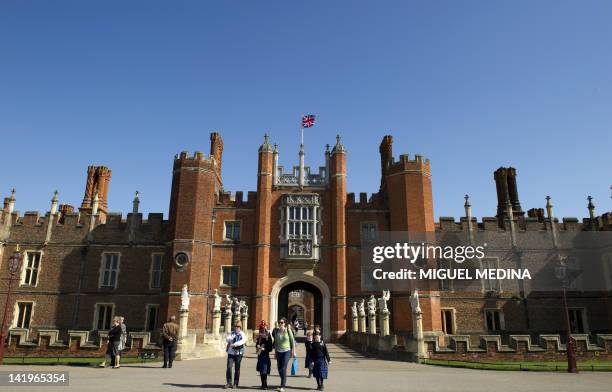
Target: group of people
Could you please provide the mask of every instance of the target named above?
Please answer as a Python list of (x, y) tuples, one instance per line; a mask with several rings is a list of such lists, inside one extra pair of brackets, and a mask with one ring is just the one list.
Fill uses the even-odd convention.
[(127, 328), (125, 322), (125, 318), (121, 316), (114, 316), (111, 327), (108, 332), (108, 342), (107, 349), (103, 362), (99, 364), (99, 367), (105, 368), (107, 360), (106, 356), (110, 356), (110, 367), (114, 369), (120, 368), (121, 353), (126, 348), (127, 334)]
[[(255, 343), (257, 358), (256, 370), (260, 375), (262, 390), (268, 389), (267, 378), (271, 371), (271, 364), (270, 353), (274, 350), (278, 373), (280, 377), (281, 383), (279, 391), (283, 392), (287, 383), (287, 368), (292, 358), (296, 361), (296, 343), (295, 336), (296, 332), (285, 318), (281, 318), (271, 332), (268, 325), (264, 320), (259, 323), (259, 332)], [(317, 381), (317, 390), (324, 390), (324, 381), (327, 377), (328, 371), (328, 366), (331, 362), (327, 348), (323, 341), (320, 327), (316, 325), (312, 331), (307, 331), (305, 346), (306, 351), (305, 366), (309, 372), (308, 377), (314, 376)], [(240, 367), (247, 340), (239, 322), (234, 327), (233, 331), (227, 338), (227, 350), (226, 382), (225, 389), (238, 387), (240, 376)], [(234, 371), (232, 383), (232, 368)]]

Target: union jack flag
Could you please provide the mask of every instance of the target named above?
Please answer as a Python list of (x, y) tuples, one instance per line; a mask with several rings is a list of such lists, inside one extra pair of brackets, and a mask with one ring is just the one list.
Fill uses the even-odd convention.
[(306, 115), (302, 117), (302, 128), (308, 128), (313, 126), (315, 121), (315, 115)]

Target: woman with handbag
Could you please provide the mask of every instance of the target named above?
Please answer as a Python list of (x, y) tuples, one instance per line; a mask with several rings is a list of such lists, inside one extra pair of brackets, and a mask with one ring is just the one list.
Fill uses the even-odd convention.
[(286, 387), (287, 371), (287, 366), (289, 363), (290, 359), (295, 357), (295, 342), (293, 334), (286, 318), (281, 318), (278, 322), (278, 329), (275, 329), (273, 336), (278, 371), (281, 379), (281, 385), (279, 391), (284, 392), (284, 388)]
[(256, 340), (257, 360), (256, 371), (259, 372), (261, 380), (261, 389), (265, 391), (268, 387), (267, 382), (267, 378), (270, 373), (271, 366), (270, 353), (273, 347), (272, 338), (269, 331), (268, 331), (266, 322), (262, 320), (259, 326), (259, 334)]

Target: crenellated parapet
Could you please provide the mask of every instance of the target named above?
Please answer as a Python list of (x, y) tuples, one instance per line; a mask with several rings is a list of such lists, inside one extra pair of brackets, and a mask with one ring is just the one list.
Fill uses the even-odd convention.
[(247, 200), (244, 200), (244, 192), (240, 191), (236, 191), (235, 193), (227, 192), (221, 192), (217, 201), (216, 207), (237, 208), (241, 208), (252, 209), (256, 208), (256, 203), (257, 193), (253, 191), (247, 192)]
[[(574, 217), (565, 217), (560, 219), (554, 218), (555, 228), (560, 231), (569, 232), (577, 232), (591, 230), (591, 218), (585, 218), (579, 219)], [(550, 222), (542, 217), (531, 217), (522, 217), (514, 218), (515, 230), (533, 232), (551, 230)], [(440, 217), (436, 225), (436, 231), (441, 232), (459, 232), (469, 230), (468, 221), (468, 217), (460, 217), (458, 220), (453, 217)], [(489, 231), (502, 232), (510, 230), (509, 225), (499, 227), (497, 217), (483, 217), (479, 220), (475, 217), (471, 217), (471, 229), (478, 231)], [(608, 231), (612, 230), (612, 212), (608, 212), (594, 218), (598, 230)]]
[(418, 154), (415, 155), (414, 159), (410, 159), (409, 154), (403, 154), (399, 156), (399, 160), (397, 161), (394, 160), (390, 165), (387, 170), (387, 177), (404, 173), (419, 173), (427, 176), (431, 176), (431, 171), (430, 160)]
[(380, 193), (372, 193), (368, 199), (368, 194), (365, 192), (360, 192), (358, 201), (356, 202), (355, 193), (348, 193), (347, 196), (346, 210), (378, 210), (387, 208), (385, 200)]

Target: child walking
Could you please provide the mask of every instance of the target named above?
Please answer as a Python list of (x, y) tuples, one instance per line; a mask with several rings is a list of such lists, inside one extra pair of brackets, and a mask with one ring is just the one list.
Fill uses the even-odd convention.
[(309, 355), (311, 346), (313, 341), (313, 333), (312, 331), (308, 331), (304, 333), (306, 334), (305, 346), (305, 365), (304, 365), (308, 370), (308, 378), (312, 378), (313, 363)]
[(317, 390), (322, 391), (324, 390), (324, 381), (328, 376), (328, 366), (331, 362), (325, 343), (321, 339), (321, 335), (315, 332), (314, 335), (309, 352), (310, 358), (314, 365), (313, 370), (313, 374), (317, 381)]

